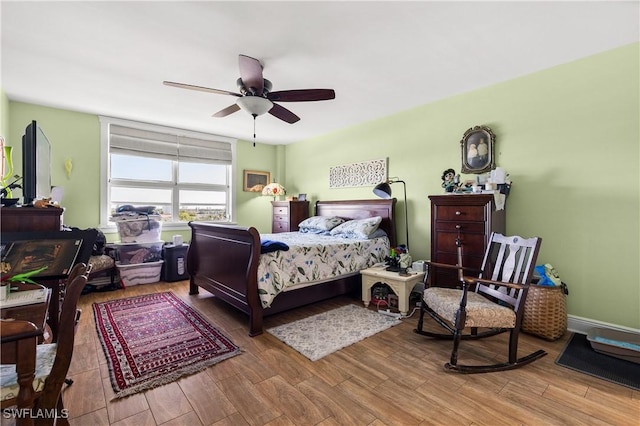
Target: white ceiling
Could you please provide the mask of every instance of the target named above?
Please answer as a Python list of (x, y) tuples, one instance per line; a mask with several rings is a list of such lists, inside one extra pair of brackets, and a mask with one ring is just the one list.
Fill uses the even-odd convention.
[(276, 144), (288, 144), (537, 71), (640, 40), (639, 1), (571, 2), (478, 2), (392, 2), (264, 2), (172, 2), (154, 1), (132, 2), (11, 2), (1, 1), (2, 48), (1, 85), (10, 100), (165, 125), (252, 140), (253, 118), (242, 110), (225, 118), (211, 118), (213, 113), (233, 103), (236, 97), (178, 89), (162, 85), (163, 79), (237, 92), (238, 53), (261, 59), (265, 77), (273, 82), (273, 90), (316, 88), (332, 88), (337, 98), (328, 102), (282, 103), (302, 119), (290, 125), (267, 114), (256, 120), (257, 142)]

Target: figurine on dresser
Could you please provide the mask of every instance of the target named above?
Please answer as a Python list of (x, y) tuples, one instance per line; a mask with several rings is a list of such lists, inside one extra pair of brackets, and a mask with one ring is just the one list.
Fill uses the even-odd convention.
[(442, 174), (441, 178), (442, 182), (442, 186), (447, 193), (455, 192), (458, 187), (459, 183), (459, 175), (456, 175), (455, 170), (451, 168), (445, 170)]

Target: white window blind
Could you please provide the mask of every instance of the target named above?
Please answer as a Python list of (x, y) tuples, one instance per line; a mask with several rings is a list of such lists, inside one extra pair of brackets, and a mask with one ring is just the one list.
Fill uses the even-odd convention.
[(175, 134), (138, 129), (112, 124), (110, 128), (110, 149), (111, 153), (170, 159), (170, 160), (206, 162), (222, 164), (231, 164), (232, 160), (231, 144), (226, 142), (203, 139)]

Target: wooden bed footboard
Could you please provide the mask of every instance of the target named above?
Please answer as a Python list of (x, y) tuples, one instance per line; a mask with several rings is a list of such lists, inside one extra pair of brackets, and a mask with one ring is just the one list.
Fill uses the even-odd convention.
[(250, 228), (201, 222), (189, 222), (192, 232), (187, 258), (187, 270), (190, 276), (190, 294), (197, 294), (199, 286), (250, 316), (250, 335), (260, 334), (262, 330), (262, 309), (258, 294), (257, 277), (257, 269), (259, 260), (261, 245), (259, 233), (254, 227)]

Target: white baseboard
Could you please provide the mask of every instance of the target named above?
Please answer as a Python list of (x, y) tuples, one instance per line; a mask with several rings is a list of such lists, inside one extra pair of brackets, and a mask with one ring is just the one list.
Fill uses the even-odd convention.
[(568, 330), (575, 333), (582, 334), (586, 335), (591, 328), (602, 328), (635, 333), (640, 333), (640, 329), (636, 329), (594, 320), (575, 316), (568, 315)]

